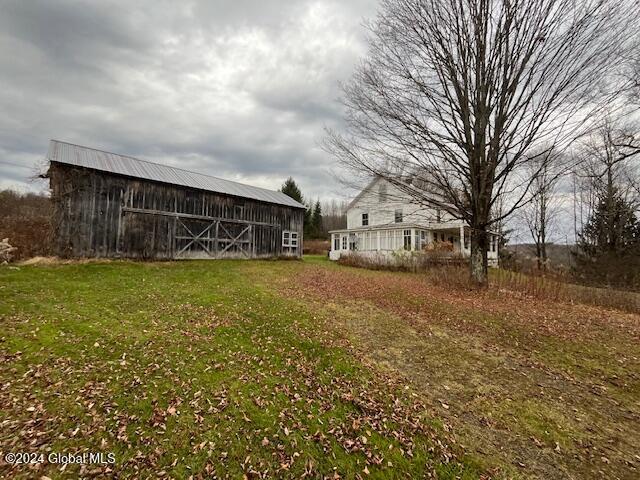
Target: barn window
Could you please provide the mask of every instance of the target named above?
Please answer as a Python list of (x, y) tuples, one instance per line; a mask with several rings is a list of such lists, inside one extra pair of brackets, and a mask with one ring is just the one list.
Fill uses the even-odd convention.
[(369, 214), (367, 213), (363, 213), (362, 216), (362, 226), (368, 226), (369, 224)]
[(399, 210), (395, 210), (395, 223), (402, 223), (403, 221), (403, 213), (401, 209), (397, 209)]
[(238, 219), (242, 219), (244, 216), (244, 212), (245, 206), (242, 204), (237, 204), (235, 205), (234, 206), (234, 218)]
[(412, 235), (411, 234), (411, 230), (404, 230), (404, 241), (403, 245), (405, 250), (411, 250), (411, 239)]
[(283, 247), (297, 247), (298, 245), (298, 234), (297, 232), (289, 231), (283, 231), (283, 244), (282, 242)]

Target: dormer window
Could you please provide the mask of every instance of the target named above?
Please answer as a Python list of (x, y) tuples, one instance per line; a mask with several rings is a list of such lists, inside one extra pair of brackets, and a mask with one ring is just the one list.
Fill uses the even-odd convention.
[(367, 213), (363, 213), (362, 216), (362, 226), (368, 226), (369, 224), (369, 214)]
[(387, 186), (386, 183), (381, 183), (379, 187), (379, 202), (382, 203), (386, 201), (387, 190)]
[(403, 211), (400, 209), (396, 210), (395, 211), (395, 223), (402, 223), (403, 221)]

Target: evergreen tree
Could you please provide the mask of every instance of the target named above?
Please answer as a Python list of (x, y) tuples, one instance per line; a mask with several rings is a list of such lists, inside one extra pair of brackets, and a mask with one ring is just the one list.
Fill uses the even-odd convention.
[(300, 189), (292, 177), (288, 177), (283, 184), (280, 191), (298, 202), (306, 205), (304, 216), (304, 223), (303, 228), (304, 236), (311, 239), (312, 229), (312, 213), (311, 206), (305, 202), (304, 198)]
[(634, 209), (614, 188), (611, 192), (601, 196), (595, 209), (584, 228), (580, 236), (579, 246), (581, 251), (590, 256), (596, 256), (602, 253), (617, 253), (622, 254), (637, 247), (640, 240), (640, 223), (635, 215)]
[(306, 207), (304, 215), (304, 237), (309, 239), (312, 238), (312, 209), (310, 205), (309, 204), (305, 204)]
[(586, 282), (626, 288), (640, 288), (640, 221), (636, 218), (633, 206), (620, 195), (617, 188), (604, 188), (596, 207), (580, 235), (575, 256), (575, 266), (576, 272), (581, 279)]
[(283, 193), (287, 195), (300, 203), (304, 203), (302, 194), (300, 189), (292, 177), (289, 177), (283, 184), (280, 190)]
[(315, 204), (311, 218), (311, 222), (312, 238), (321, 238), (323, 235), (322, 215), (321, 206), (319, 199), (318, 199)]

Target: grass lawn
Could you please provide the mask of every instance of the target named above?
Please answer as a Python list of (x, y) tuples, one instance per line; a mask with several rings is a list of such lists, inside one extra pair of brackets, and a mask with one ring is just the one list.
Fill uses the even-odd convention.
[[(9, 465), (0, 459), (0, 476), (17, 478), (98, 476), (196, 478), (489, 478), (638, 478), (640, 465), (640, 316), (579, 305), (539, 304), (508, 292), (463, 292), (430, 285), (418, 274), (373, 272), (334, 265), (316, 256), (302, 262), (236, 261), (153, 263), (112, 262), (44, 266), (0, 267), (0, 405), (0, 458), (10, 451), (45, 454), (43, 463)], [(115, 453), (115, 463), (65, 465), (48, 461), (48, 453)]]

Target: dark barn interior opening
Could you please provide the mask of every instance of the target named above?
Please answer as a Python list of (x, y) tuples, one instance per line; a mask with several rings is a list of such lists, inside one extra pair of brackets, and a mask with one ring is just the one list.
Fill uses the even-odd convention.
[(152, 259), (221, 258), (264, 258), (282, 256), (301, 256), (304, 213), (304, 206), (282, 193), (246, 185), (176, 168), (89, 148), (52, 140), (48, 152), (51, 197), (54, 207), (54, 251), (61, 257), (96, 257)]

